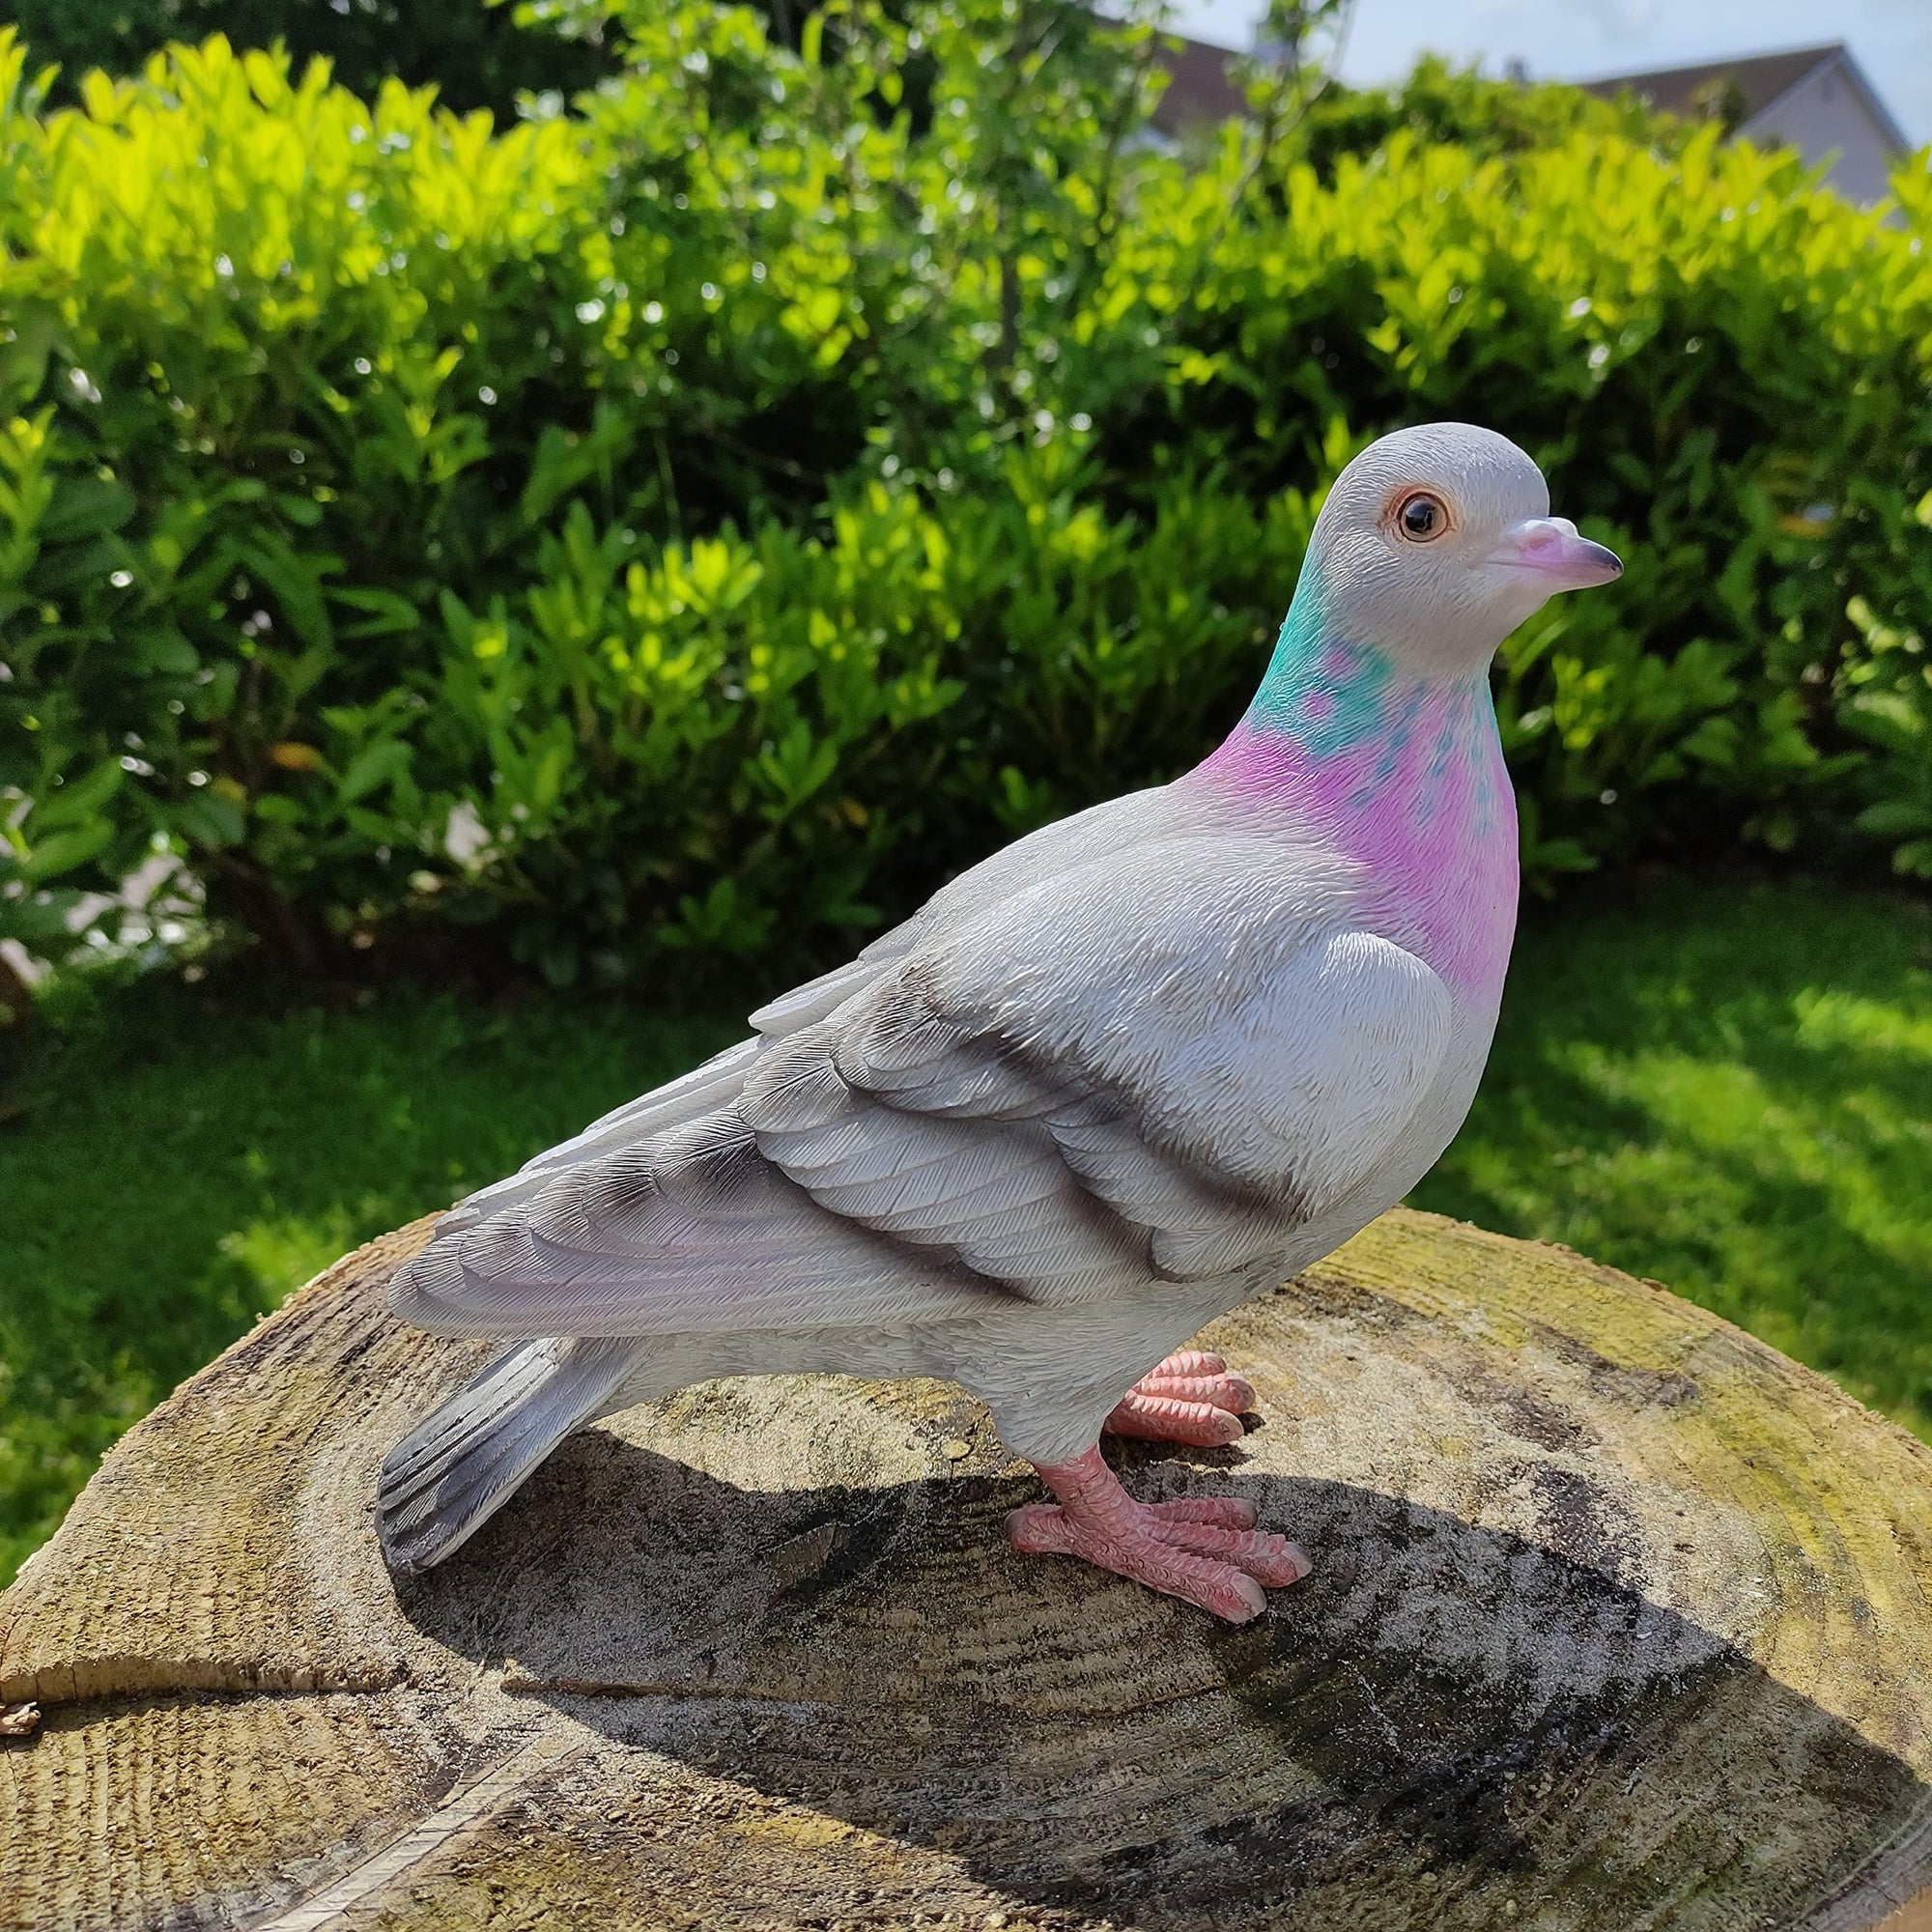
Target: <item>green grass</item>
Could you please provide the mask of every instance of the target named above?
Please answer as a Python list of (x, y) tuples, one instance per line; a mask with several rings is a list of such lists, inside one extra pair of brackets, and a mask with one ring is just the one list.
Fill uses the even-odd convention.
[(1915, 900), (1798, 884), (1746, 886), (1672, 880), (1533, 925), (1520, 939), (1491, 1067), (1463, 1132), (1412, 1200), (1506, 1233), (1553, 1239), (1675, 1289), (1833, 1378), (1861, 1399), (1932, 1441), (1932, 910)]
[(212, 1009), (189, 989), (146, 982), (55, 1015), (12, 1091), (25, 1110), (0, 1136), (0, 1583), (52, 1529), (103, 1450), (133, 1421), (299, 1284), (351, 1246), (509, 1170), (538, 1149), (735, 1037), (732, 1026), (548, 998), (499, 1011), (422, 993), (394, 994), (366, 1009), (263, 1015)]
[[(392, 993), (365, 1009), (265, 1014), (223, 1009), (187, 988), (148, 984), (55, 1002), (12, 1091), (22, 1111), (0, 1134), (0, 1580), (48, 1533), (101, 1452), (125, 1427), (304, 1278), (356, 1241), (449, 1200), (734, 1035), (733, 1024), (551, 997), (497, 1009), (428, 993)], [(1675, 883), (1629, 890), (1532, 923), (1520, 940), (1492, 1070), (1466, 1129), (1415, 1200), (1507, 1232), (1554, 1238), (1691, 1293), (1932, 1437), (1932, 914), (1911, 901), (1810, 886)]]

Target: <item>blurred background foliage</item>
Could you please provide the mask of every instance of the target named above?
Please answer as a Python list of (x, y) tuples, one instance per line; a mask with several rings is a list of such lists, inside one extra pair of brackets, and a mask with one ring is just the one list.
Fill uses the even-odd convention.
[(519, 21), (508, 8), (470, 4), (423, 5), (411, 0), (13, 0), (9, 14), (36, 63), (58, 66), (47, 99), (55, 107), (78, 104), (85, 73), (97, 69), (118, 77), (137, 76), (154, 51), (170, 43), (196, 45), (217, 33), (239, 48), (284, 46), (298, 72), (314, 57), (328, 60), (336, 82), (367, 99), (391, 77), (411, 87), (434, 86), (442, 104), (460, 114), (484, 107), (507, 122), (524, 93), (565, 99), (619, 71), (616, 51), (586, 19), (586, 31), (568, 37)]
[[(514, 957), (556, 981), (620, 982), (667, 953), (753, 957), (777, 976), (845, 949), (1015, 831), (1192, 764), (1239, 715), (1293, 585), (1315, 509), (1333, 472), (1365, 441), (1417, 418), (1486, 422), (1545, 465), (1557, 505), (1627, 557), (1609, 596), (1558, 601), (1505, 646), (1495, 679), (1533, 885), (1641, 856), (1697, 857), (1745, 840), (1840, 866), (1932, 875), (1932, 181), (1911, 164), (1890, 221), (1822, 191), (1797, 159), (1553, 88), (1520, 88), (1424, 67), (1403, 91), (1323, 92), (1312, 65), (1257, 66), (1253, 122), (1170, 153), (1146, 137), (1160, 82), (1152, 29), (1104, 23), (1071, 0), (751, 10), (559, 0), (415, 32), (484, 47), (477, 68), (429, 66), (457, 105), (550, 88), (517, 119), (453, 110), (379, 78), (375, 29), (332, 47), (368, 97), (220, 38), (153, 55), (135, 76), (69, 76), (76, 105), (52, 108), (34, 48), (0, 29), (0, 930), (39, 954), (166, 926), (164, 904), (299, 974), (356, 954)], [(378, 16), (300, 9), (301, 33), (360, 32)], [(294, 46), (298, 14), (229, 10), (238, 33), (275, 23)], [(143, 923), (128, 923), (128, 877), (166, 875)], [(599, 80), (565, 112), (555, 98), (571, 59)]]

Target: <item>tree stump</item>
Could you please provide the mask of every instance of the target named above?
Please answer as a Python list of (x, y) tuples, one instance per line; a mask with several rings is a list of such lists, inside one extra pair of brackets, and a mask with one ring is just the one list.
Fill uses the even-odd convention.
[(1932, 1453), (1819, 1378), (1669, 1293), (1556, 1250), (1398, 1211), (1323, 1264), (1202, 1336), (1256, 1385), (1265, 1423), (1231, 1451), (1119, 1447), (1129, 1487), (1148, 1497), (1233, 1488), (1311, 1549), (1315, 1574), (1240, 1630), (1072, 1561), (1017, 1557), (1003, 1542), (1003, 1515), (1037, 1491), (975, 1405), (951, 1386), (778, 1378), (705, 1384), (577, 1435), (457, 1559), (397, 1591), (376, 1552), (370, 1496), (384, 1449), (477, 1366), (486, 1347), (427, 1340), (386, 1316), (383, 1283), (427, 1237), (427, 1221), (361, 1248), (308, 1287), (130, 1433), (0, 1605), (0, 1701), (40, 1705), (39, 1729), (0, 1747), (0, 1924), (361, 1929), (873, 1926), (1439, 1928), (1922, 1928), (1932, 1860)]

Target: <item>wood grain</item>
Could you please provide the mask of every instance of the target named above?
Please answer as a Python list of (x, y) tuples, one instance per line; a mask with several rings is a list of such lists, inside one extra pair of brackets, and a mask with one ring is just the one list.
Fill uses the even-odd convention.
[(0, 1746), (0, 1925), (86, 1927), (889, 1926), (1483, 1928), (1917, 1928), (1932, 1849), (1932, 1454), (1820, 1379), (1650, 1283), (1431, 1217), (1393, 1213), (1308, 1276), (1239, 1311), (1203, 1337), (1255, 1383), (1266, 1423), (1227, 1452), (1120, 1447), (1128, 1487), (1149, 1497), (1233, 1489), (1313, 1551), (1316, 1574), (1242, 1630), (1079, 1565), (1013, 1555), (1000, 1523), (1037, 1487), (951, 1386), (778, 1378), (702, 1385), (576, 1436), (456, 1560), (396, 1591), (374, 1549), (370, 1494), (383, 1451), (477, 1365), (482, 1348), (416, 1337), (387, 1318), (381, 1289), (429, 1224), (372, 1242), (312, 1284), (130, 1434), (0, 1605), (0, 1704), (39, 1703), (40, 1729)]

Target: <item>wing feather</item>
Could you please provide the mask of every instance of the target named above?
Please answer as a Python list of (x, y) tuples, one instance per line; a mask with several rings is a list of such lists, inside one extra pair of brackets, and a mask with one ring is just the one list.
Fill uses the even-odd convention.
[(574, 1137), (532, 1157), (519, 1172), (473, 1193), (456, 1205), (439, 1223), (439, 1237), (458, 1234), (534, 1197), (556, 1174), (706, 1115), (735, 1095), (752, 1065), (766, 1048), (762, 1038), (741, 1040), (688, 1073), (601, 1117)]
[(434, 1244), (391, 1284), (391, 1306), (416, 1324), (451, 1335), (632, 1334), (900, 1323), (980, 1313), (1008, 1298), (996, 1285), (957, 1267), (944, 1255), (918, 1255), (823, 1210), (758, 1154), (747, 1131), (728, 1113), (720, 1120), (560, 1175), (532, 1202)]
[(472, 1201), (391, 1292), (402, 1313), (446, 1332), (568, 1335), (927, 1322), (1011, 1303), (1096, 1301), (1154, 1278), (1196, 1279), (1250, 1269), (1287, 1249), (1289, 1231), (1375, 1176), (1433, 1081), (1451, 1027), (1448, 994), (1429, 969), (1395, 944), (1350, 925), (1347, 877), (1275, 843), (1228, 836), (1172, 838), (1123, 855), (1092, 824), (1081, 836), (1098, 857), (1000, 893), (960, 882), (866, 955), (754, 1014), (762, 1035), (611, 1116)]

